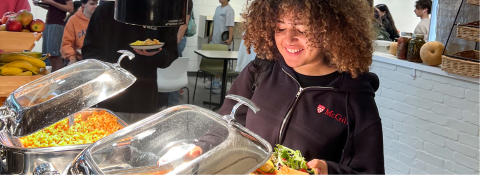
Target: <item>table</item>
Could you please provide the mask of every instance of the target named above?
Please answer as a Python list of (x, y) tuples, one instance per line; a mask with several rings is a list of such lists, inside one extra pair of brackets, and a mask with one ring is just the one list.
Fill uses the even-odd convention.
[(194, 50), (195, 53), (208, 59), (212, 59), (223, 60), (224, 62), (223, 66), (222, 81), (220, 104), (212, 104), (215, 105), (219, 105), (218, 108), (223, 104), (226, 95), (227, 79), (227, 71), (228, 61), (231, 60), (236, 60), (238, 56), (239, 51), (225, 51), (205, 50)]

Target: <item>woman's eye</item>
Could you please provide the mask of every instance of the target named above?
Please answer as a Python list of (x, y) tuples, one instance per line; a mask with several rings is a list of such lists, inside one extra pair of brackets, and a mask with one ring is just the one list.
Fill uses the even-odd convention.
[(282, 29), (278, 28), (278, 31), (281, 32), (286, 30), (287, 29)]
[(297, 30), (300, 34), (304, 34), (305, 31), (302, 31), (298, 29)]

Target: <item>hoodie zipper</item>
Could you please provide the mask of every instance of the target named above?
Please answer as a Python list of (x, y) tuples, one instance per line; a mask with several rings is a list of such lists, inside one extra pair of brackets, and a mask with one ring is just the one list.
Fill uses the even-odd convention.
[(292, 105), (289, 109), (282, 123), (279, 133), (279, 139), (278, 143), (282, 144), (281, 143), (283, 136), (283, 131), (287, 121), (291, 114), (298, 101), (299, 97), (304, 90), (309, 89), (321, 89), (330, 90), (334, 90), (334, 88), (332, 87), (328, 87), (314, 86), (310, 87), (302, 88), (300, 84), (292, 75), (287, 72), (282, 68), (283, 73), (284, 72), (297, 83), (300, 88), (299, 89), (295, 97), (294, 103)]

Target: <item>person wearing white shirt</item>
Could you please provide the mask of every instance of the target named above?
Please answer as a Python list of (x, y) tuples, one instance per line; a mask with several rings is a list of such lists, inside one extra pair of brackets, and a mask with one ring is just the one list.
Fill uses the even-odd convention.
[(429, 16), (431, 13), (431, 9), (432, 1), (430, 0), (419, 0), (415, 2), (415, 9), (414, 11), (417, 16), (421, 18), (421, 20), (414, 30), (414, 34), (423, 34), (424, 36), (424, 40), (428, 42), (428, 38), (430, 26), (430, 20)]

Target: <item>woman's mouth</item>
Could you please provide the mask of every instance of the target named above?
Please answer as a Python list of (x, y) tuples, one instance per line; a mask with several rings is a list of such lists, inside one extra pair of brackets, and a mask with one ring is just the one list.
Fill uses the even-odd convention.
[(285, 50), (288, 55), (292, 56), (296, 56), (300, 54), (304, 49), (293, 48), (289, 48), (285, 47)]
[(291, 53), (296, 53), (303, 50), (304, 49), (290, 49), (286, 48), (287, 51)]

